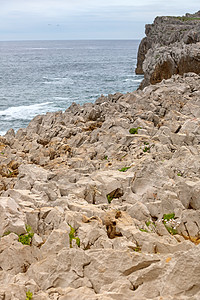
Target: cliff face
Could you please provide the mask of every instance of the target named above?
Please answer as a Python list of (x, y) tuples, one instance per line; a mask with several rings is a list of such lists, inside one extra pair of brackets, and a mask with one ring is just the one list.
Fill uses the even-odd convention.
[(199, 62), (199, 53), (200, 51), (198, 42), (200, 42), (200, 11), (195, 14), (187, 14), (183, 17), (157, 17), (152, 25), (148, 24), (145, 31), (146, 37), (141, 41), (138, 52), (138, 59), (137, 63), (136, 74), (144, 74), (145, 78), (140, 87), (141, 89), (151, 83), (154, 84), (161, 81), (163, 79), (168, 79), (174, 74), (182, 74), (188, 72), (193, 72), (200, 73)]

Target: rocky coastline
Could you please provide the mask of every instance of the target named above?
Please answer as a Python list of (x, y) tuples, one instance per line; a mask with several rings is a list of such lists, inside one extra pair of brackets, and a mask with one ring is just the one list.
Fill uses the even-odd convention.
[[(89, 103), (81, 106), (74, 103), (64, 112), (49, 113), (35, 117), (26, 128), (20, 129), (15, 133), (11, 128), (5, 135), (0, 137), (0, 271), (0, 300), (22, 300), (26, 299), (41, 300), (87, 300), (148, 300), (198, 300), (200, 296), (200, 197), (200, 76), (193, 71), (182, 75), (172, 73), (170, 78), (131, 93), (102, 96), (93, 104)], [(173, 47), (179, 47), (180, 53), (187, 51), (191, 53), (190, 44), (183, 45), (173, 44)], [(162, 55), (172, 55), (163, 50)], [(147, 56), (154, 50), (149, 49)]]

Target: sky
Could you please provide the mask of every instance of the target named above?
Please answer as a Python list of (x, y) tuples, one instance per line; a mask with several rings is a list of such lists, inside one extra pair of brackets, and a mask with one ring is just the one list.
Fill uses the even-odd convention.
[(140, 39), (145, 36), (144, 32), (145, 24), (152, 23), (156, 16), (169, 15), (183, 16), (186, 12), (193, 13), (200, 10), (200, 0), (109, 0), (0, 0), (0, 41), (9, 40), (65, 40), (88, 39)]

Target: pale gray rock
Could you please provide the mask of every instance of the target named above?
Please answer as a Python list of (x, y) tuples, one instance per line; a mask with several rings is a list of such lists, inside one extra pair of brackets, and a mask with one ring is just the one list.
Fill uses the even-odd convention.
[(7, 232), (14, 232), (18, 234), (22, 234), (26, 232), (25, 224), (27, 223), (25, 216), (21, 211), (20, 213), (20, 208), (18, 204), (15, 201), (15, 200), (9, 197), (0, 197), (0, 214), (1, 218), (0, 231), (0, 236), (1, 236)]

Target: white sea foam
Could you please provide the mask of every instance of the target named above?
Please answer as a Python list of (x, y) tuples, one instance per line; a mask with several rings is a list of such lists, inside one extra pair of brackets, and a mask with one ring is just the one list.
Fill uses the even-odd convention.
[(123, 80), (126, 82), (135, 82), (135, 79), (128, 78), (128, 79)]
[(48, 50), (52, 48), (37, 47), (33, 48), (35, 47), (31, 47), (29, 48), (25, 48), (25, 50)]
[(25, 48), (25, 50), (74, 50), (74, 48), (69, 48), (71, 47), (65, 48), (61, 48), (47, 47), (49, 48), (45, 47), (47, 48), (43, 47), (28, 47), (30, 48)]
[(27, 106), (23, 105), (24, 106), (10, 107), (5, 110), (1, 111), (0, 112), (0, 116), (4, 118), (4, 120), (16, 120), (14, 119), (29, 120), (33, 118), (33, 117), (39, 114), (43, 114), (51, 110), (50, 107), (50, 105), (54, 102), (46, 102), (44, 103), (39, 103)]
[(139, 78), (137, 79), (134, 77), (130, 78), (127, 78), (123, 81), (127, 82), (131, 81), (132, 82), (140, 82), (144, 79), (143, 78)]
[(59, 97), (57, 96), (52, 98), (56, 100), (62, 100), (60, 101), (64, 100), (67, 101), (71, 99), (68, 97)]
[(6, 131), (0, 131), (0, 136), (2, 136), (6, 134)]
[(134, 80), (134, 82), (140, 82), (144, 79), (142, 78), (140, 79)]
[(43, 84), (48, 84), (59, 85), (68, 84), (73, 85), (74, 83), (74, 82), (71, 78), (67, 77), (59, 77), (53, 78), (43, 77), (44, 80), (47, 80), (43, 82), (45, 83)]

